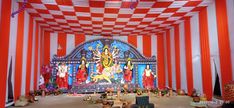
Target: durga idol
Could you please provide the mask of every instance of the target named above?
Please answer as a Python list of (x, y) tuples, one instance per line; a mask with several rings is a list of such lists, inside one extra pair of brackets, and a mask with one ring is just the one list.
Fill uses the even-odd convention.
[(112, 72), (113, 60), (116, 59), (118, 57), (119, 49), (118, 49), (115, 47), (111, 53), (108, 46), (109, 45), (105, 45), (102, 51), (104, 52), (100, 52), (98, 47), (101, 45), (98, 44), (96, 48), (96, 50), (94, 50), (90, 47), (89, 49), (94, 52), (93, 53), (94, 57), (93, 58), (94, 60), (97, 64), (97, 75), (93, 76), (92, 77), (95, 82), (99, 82), (97, 81), (104, 79), (110, 83), (112, 83), (110, 79), (113, 78), (113, 70)]
[(112, 55), (109, 50), (108, 46), (106, 46), (103, 48), (103, 52), (101, 54), (101, 61), (104, 68), (107, 68), (112, 66), (113, 64), (113, 59)]

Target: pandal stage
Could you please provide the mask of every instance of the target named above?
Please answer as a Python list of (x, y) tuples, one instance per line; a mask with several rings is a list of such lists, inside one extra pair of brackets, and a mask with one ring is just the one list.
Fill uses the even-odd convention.
[[(77, 47), (69, 54), (67, 56), (61, 57), (54, 56), (49, 67), (51, 69), (44, 69), (45, 71), (42, 78), (45, 83), (41, 84), (41, 90), (32, 93), (32, 97), (39, 95), (46, 96), (48, 97), (39, 99), (48, 104), (47, 106), (43, 103), (40, 107), (44, 107), (53, 106), (52, 103), (59, 104), (56, 108), (68, 107), (70, 108), (79, 106), (80, 107), (99, 107), (108, 108), (112, 107), (119, 108), (132, 108), (145, 107), (152, 108), (156, 107), (165, 108), (176, 107), (180, 108), (199, 107), (205, 107), (208, 105), (220, 106), (222, 102), (219, 103), (206, 100), (206, 96), (198, 96), (196, 90), (192, 96), (192, 98), (187, 96), (186, 95), (184, 90), (173, 91), (172, 88), (164, 87), (158, 88), (157, 82), (156, 57), (154, 56), (148, 58), (142, 55), (136, 48), (125, 42), (114, 39), (104, 38), (102, 39), (98, 39), (85, 42)], [(73, 101), (73, 102), (64, 106), (61, 104), (62, 103)], [(57, 100), (52, 102), (51, 100)]]

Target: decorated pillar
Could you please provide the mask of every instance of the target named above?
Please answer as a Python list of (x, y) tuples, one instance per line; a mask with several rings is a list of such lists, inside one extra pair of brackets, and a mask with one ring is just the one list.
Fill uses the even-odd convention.
[[(155, 76), (156, 74), (157, 76), (157, 74), (156, 70), (157, 72), (156, 68), (156, 64), (153, 64), (152, 66), (152, 70)], [(154, 87), (157, 87), (157, 79), (154, 79)]]
[(74, 87), (74, 83), (75, 85), (77, 81), (76, 80), (76, 69), (77, 71), (76, 66), (77, 64), (74, 63), (73, 70), (73, 78), (72, 76), (73, 80), (73, 85)]
[(55, 61), (53, 64), (52, 62), (52, 68), (53, 66), (52, 71), (52, 83), (56, 81), (57, 68)]
[(135, 76), (135, 85), (138, 85), (138, 64), (134, 64)]

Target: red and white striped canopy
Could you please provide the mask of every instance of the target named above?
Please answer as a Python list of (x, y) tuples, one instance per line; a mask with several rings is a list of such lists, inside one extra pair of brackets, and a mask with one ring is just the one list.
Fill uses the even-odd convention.
[[(184, 18), (192, 16), (214, 0), (28, 0), (26, 7), (26, 11), (39, 23), (45, 30), (52, 31), (64, 32), (69, 33), (83, 33), (87, 35), (128, 35), (132, 34), (141, 35), (151, 35), (163, 31), (167, 28), (175, 24), (182, 22)], [(21, 2), (24, 0), (18, 0)]]

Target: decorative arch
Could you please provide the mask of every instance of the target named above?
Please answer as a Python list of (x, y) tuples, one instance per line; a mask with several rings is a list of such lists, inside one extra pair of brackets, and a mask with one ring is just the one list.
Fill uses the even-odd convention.
[(83, 56), (85, 56), (88, 61), (92, 62), (92, 53), (89, 49), (90, 47), (95, 48), (99, 43), (100, 47), (99, 49), (102, 53), (102, 48), (106, 45), (108, 45), (112, 51), (113, 47), (116, 47), (120, 49), (120, 59), (119, 57), (120, 62), (126, 61), (124, 60), (129, 57), (131, 58), (133, 62), (156, 62), (156, 58), (157, 57), (153, 56), (149, 58), (148, 58), (141, 54), (135, 47), (128, 43), (117, 39), (106, 38), (102, 38), (100, 39), (96, 39), (87, 41), (82, 43), (75, 47), (75, 49), (69, 54), (65, 56), (59, 57), (56, 55), (53, 56), (53, 60), (51, 61), (59, 61), (63, 62), (64, 61), (79, 62), (80, 58)]

